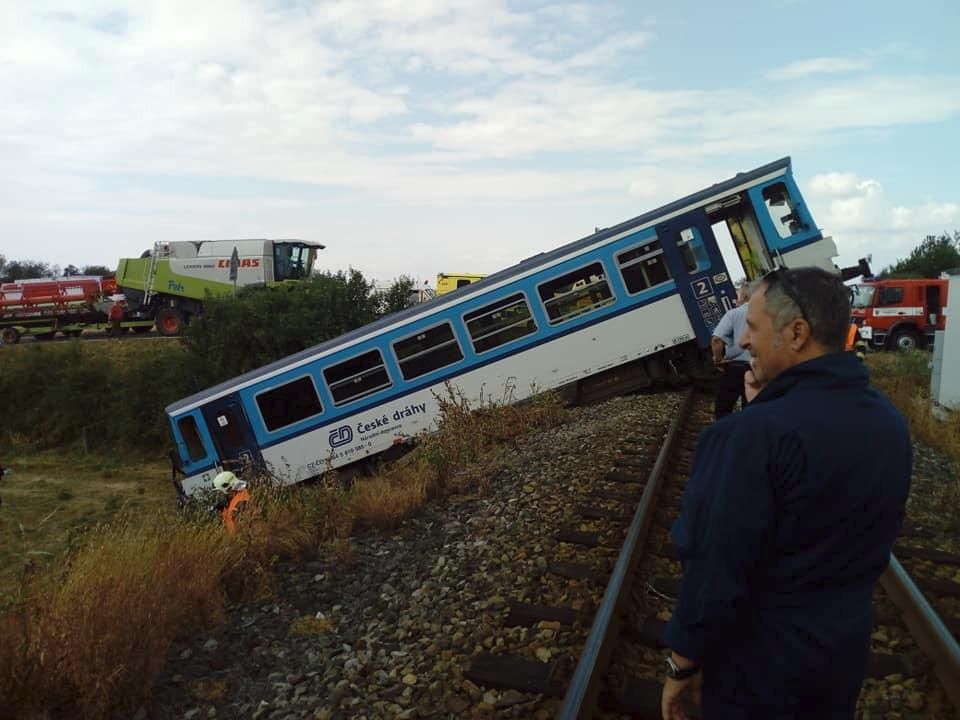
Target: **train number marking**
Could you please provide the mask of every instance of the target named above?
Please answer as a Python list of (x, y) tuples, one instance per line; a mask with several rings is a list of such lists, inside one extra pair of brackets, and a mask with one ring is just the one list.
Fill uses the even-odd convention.
[(708, 278), (702, 278), (692, 282), (691, 285), (695, 297), (698, 298), (706, 297), (712, 293), (712, 287)]

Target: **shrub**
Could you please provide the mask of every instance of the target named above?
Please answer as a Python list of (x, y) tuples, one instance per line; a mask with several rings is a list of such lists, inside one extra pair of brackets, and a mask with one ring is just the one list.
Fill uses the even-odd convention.
[(124, 350), (104, 354), (100, 343), (73, 342), (39, 347), (6, 348), (0, 354), (0, 394), (9, 410), (0, 415), (0, 439), (15, 450), (26, 451), (54, 448), (71, 448), (105, 452), (113, 450), (157, 455), (169, 444), (167, 424), (163, 409), (167, 404), (192, 391), (185, 353), (177, 345), (166, 344), (151, 346), (130, 343)]

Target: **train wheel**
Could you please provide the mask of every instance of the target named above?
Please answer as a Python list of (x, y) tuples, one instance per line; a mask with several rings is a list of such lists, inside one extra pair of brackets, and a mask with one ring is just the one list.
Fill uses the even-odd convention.
[(168, 337), (177, 336), (181, 334), (185, 323), (182, 315), (176, 308), (164, 308), (158, 312), (155, 321), (158, 333), (163, 336)]
[(64, 332), (67, 337), (74, 338), (78, 338), (82, 335), (82, 330), (78, 329), (73, 330), (69, 330)]
[(12, 345), (20, 342), (20, 333), (15, 327), (8, 327), (0, 331), (0, 340), (4, 344)]
[(50, 340), (54, 338), (55, 334), (54, 332), (47, 332), (43, 333), (39, 333), (34, 335), (35, 339), (39, 341), (43, 341)]

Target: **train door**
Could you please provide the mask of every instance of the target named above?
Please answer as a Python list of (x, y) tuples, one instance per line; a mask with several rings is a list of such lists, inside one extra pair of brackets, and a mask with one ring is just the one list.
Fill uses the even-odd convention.
[(248, 466), (261, 464), (262, 459), (249, 422), (238, 394), (233, 393), (216, 400), (204, 406), (202, 412), (223, 466), (231, 470), (237, 470)]
[(709, 346), (711, 334), (721, 318), (735, 304), (736, 292), (722, 257), (705, 210), (701, 208), (673, 218), (656, 226), (655, 230), (660, 241), (672, 275), (676, 282), (679, 294), (695, 331), (697, 340), (701, 347)]

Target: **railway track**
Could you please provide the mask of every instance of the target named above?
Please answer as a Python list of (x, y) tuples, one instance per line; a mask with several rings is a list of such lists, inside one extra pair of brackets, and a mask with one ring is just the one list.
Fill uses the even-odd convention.
[[(574, 702), (584, 707), (595, 700), (614, 638), (613, 632), (597, 636), (597, 625), (614, 628), (629, 597), (629, 579), (633, 578), (654, 518), (654, 514), (675, 446), (684, 445), (689, 453), (700, 427), (684, 424), (691, 408), (697, 403), (701, 415), (706, 415), (706, 402), (688, 390), (670, 424), (629, 436), (619, 451), (615, 468), (585, 486), (570, 504), (570, 513), (563, 524), (554, 529), (556, 541), (555, 558), (545, 563), (540, 588), (522, 590), (510, 604), (503, 623), (504, 642), (474, 654), (465, 676), (478, 686), (525, 697), (525, 713), (552, 713), (565, 692), (573, 692), (582, 673), (570, 659), (579, 656), (581, 669), (587, 664), (595, 671), (582, 687), (583, 697)], [(544, 641), (552, 642), (555, 652), (544, 649)], [(529, 602), (535, 596), (541, 602)]]
[[(511, 602), (504, 622), (505, 640), (474, 654), (465, 676), (479, 687), (513, 694), (513, 701), (532, 717), (586, 718), (607, 717), (658, 718), (664, 648), (660, 639), (679, 587), (680, 567), (666, 534), (678, 511), (697, 436), (712, 420), (707, 401), (690, 390), (668, 430), (630, 437), (620, 450), (617, 467), (572, 502), (571, 524), (557, 529), (558, 557), (546, 565), (543, 578), (547, 586), (559, 577), (565, 584), (538, 594), (549, 603)], [(897, 549), (916, 572), (916, 584), (895, 556), (881, 579), (876, 598), (876, 619), (870, 665), (858, 711), (858, 718), (950, 718), (960, 706), (960, 611), (960, 583), (936, 576), (932, 568), (960, 567), (960, 557), (901, 541)], [(543, 652), (543, 640), (551, 640), (559, 652)]]
[(876, 616), (871, 662), (871, 677), (860, 700), (869, 694), (882, 713), (926, 712), (921, 717), (960, 717), (960, 583), (943, 575), (960, 569), (960, 556), (925, 547), (922, 539), (909, 524), (894, 550), (890, 565), (881, 577), (875, 600)]

